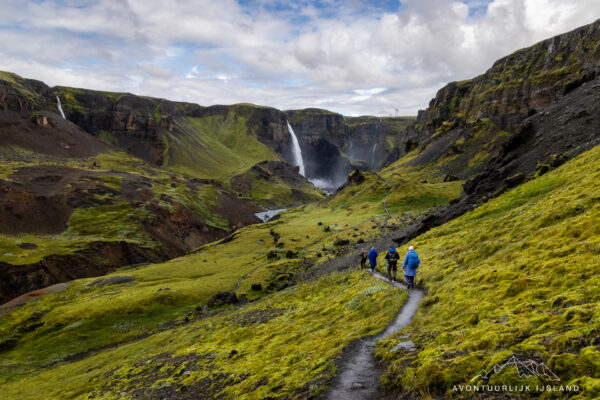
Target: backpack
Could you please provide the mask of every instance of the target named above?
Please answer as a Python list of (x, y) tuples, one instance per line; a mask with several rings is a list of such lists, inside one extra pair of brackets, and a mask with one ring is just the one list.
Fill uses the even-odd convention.
[(388, 258), (389, 262), (397, 262), (399, 258), (399, 256), (397, 252), (388, 252)]
[(415, 253), (409, 254), (408, 265), (409, 268), (417, 269), (420, 264), (420, 260), (416, 252)]

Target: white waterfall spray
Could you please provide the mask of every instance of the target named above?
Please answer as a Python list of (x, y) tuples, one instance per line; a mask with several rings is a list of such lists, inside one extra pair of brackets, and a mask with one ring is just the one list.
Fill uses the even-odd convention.
[(290, 133), (292, 139), (294, 158), (295, 156), (296, 165), (299, 166), (299, 173), (303, 176), (305, 176), (305, 170), (302, 155), (301, 150), (298, 139), (297, 138), (288, 120), (287, 124), (289, 133)]
[(377, 147), (377, 143), (375, 143), (372, 150), (372, 154), (371, 167), (372, 169), (375, 165), (375, 154)]
[(371, 161), (370, 166), (372, 170), (375, 166), (375, 155), (378, 143), (377, 143), (379, 139), (378, 136), (379, 125), (380, 125), (382, 121), (383, 120), (379, 119), (379, 123), (376, 125), (375, 134), (375, 143), (372, 149)]
[(57, 101), (57, 106), (60, 113), (63, 119), (66, 119), (65, 115), (62, 108), (60, 99), (57, 95), (56, 97)]

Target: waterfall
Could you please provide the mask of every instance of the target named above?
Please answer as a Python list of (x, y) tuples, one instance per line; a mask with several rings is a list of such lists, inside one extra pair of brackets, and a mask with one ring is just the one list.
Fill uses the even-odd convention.
[[(378, 132), (379, 124), (377, 124), (376, 127), (375, 137), (375, 141), (376, 141), (372, 149), (371, 169), (373, 169), (375, 165), (375, 154), (377, 146), (378, 138)], [(380, 120), (379, 120), (380, 122), (382, 121)]]
[(66, 119), (65, 115), (61, 106), (61, 102), (59, 97), (57, 96), (56, 95), (57, 102), (57, 106), (60, 113), (63, 119)]
[(371, 168), (374, 168), (375, 164), (375, 154), (377, 146), (377, 143), (375, 143), (372, 150), (372, 157), (371, 164)]
[(292, 139), (294, 158), (295, 156), (296, 165), (299, 166), (299, 173), (303, 176), (305, 176), (305, 170), (302, 155), (301, 150), (298, 139), (297, 138), (288, 120), (287, 124), (289, 133), (290, 133)]

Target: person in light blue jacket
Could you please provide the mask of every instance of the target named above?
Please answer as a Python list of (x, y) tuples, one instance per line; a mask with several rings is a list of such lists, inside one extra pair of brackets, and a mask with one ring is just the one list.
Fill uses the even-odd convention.
[(375, 248), (373, 246), (368, 254), (369, 261), (371, 268), (371, 272), (374, 272), (374, 270), (377, 265), (377, 260), (378, 254)]
[(414, 282), (416, 274), (417, 269), (420, 263), (419, 257), (415, 250), (413, 246), (409, 246), (409, 250), (404, 259), (402, 267), (404, 271), (405, 277), (406, 279), (407, 289), (414, 289)]

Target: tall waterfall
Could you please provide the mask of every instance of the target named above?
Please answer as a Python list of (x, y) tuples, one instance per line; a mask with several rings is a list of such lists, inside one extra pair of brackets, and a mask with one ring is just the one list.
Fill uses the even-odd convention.
[(57, 106), (60, 113), (63, 119), (66, 119), (65, 115), (62, 108), (60, 99), (57, 95), (56, 97), (57, 101)]
[[(379, 124), (376, 125), (375, 134), (375, 143), (372, 149), (371, 161), (370, 165), (371, 169), (373, 169), (375, 165), (375, 153), (377, 148), (378, 136), (378, 132)], [(381, 119), (380, 118), (379, 123), (381, 123)]]
[(375, 154), (377, 147), (377, 143), (375, 143), (373, 147), (372, 152), (371, 168), (373, 168), (375, 165)]
[(296, 165), (299, 166), (299, 173), (303, 176), (305, 176), (305, 170), (302, 155), (301, 150), (298, 139), (297, 138), (288, 120), (287, 124), (289, 133), (290, 133), (292, 139), (294, 158), (295, 156)]

